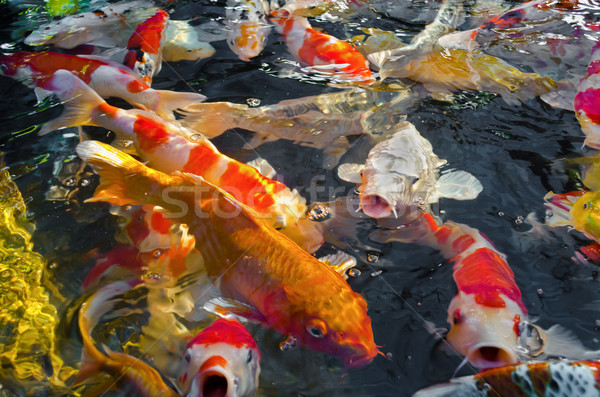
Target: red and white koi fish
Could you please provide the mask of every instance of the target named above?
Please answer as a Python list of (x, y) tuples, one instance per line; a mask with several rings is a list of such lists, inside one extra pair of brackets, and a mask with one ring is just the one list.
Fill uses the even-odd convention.
[(596, 44), (593, 49), (591, 58), (585, 75), (580, 81), (577, 88), (577, 92), (573, 104), (576, 116), (586, 137), (584, 144), (592, 148), (600, 149), (600, 53), (600, 44)]
[(538, 396), (557, 395), (597, 396), (600, 392), (600, 362), (594, 361), (562, 361), (536, 362), (531, 362), (491, 369), (484, 371), (472, 376), (468, 376), (452, 379), (449, 383), (430, 387), (420, 390), (412, 397), (474, 396)]
[(429, 141), (422, 137), (412, 123), (402, 122), (394, 127), (390, 138), (377, 144), (371, 149), (364, 165), (347, 163), (338, 167), (338, 174), (341, 179), (359, 184), (360, 207), (366, 215), (376, 218), (389, 217), (393, 214), (396, 218), (401, 217), (406, 223), (414, 220), (422, 209), (429, 204), (437, 202), (442, 197), (467, 200), (476, 198), (483, 188), (480, 182), (472, 175), (463, 171), (449, 171), (439, 176), (439, 168), (447, 162), (436, 156)]
[(246, 61), (258, 55), (263, 49), (267, 38), (272, 27), (266, 20), (266, 16), (269, 10), (269, 4), (264, 0), (228, 0), (226, 11), (226, 23), (228, 32), (227, 41), (230, 49), (242, 60)]
[(283, 10), (276, 10), (271, 12), (272, 16), (271, 20), (279, 33), (281, 33), (290, 53), (303, 65), (309, 66), (320, 73), (340, 80), (363, 84), (372, 84), (375, 80), (369, 68), (367, 60), (350, 44), (346, 41), (340, 40), (330, 35), (314, 30), (310, 25), (307, 19), (302, 17), (291, 17)]
[(57, 70), (67, 70), (76, 75), (98, 93), (102, 97), (119, 97), (134, 105), (147, 108), (168, 119), (174, 119), (172, 112), (176, 108), (184, 107), (195, 102), (203, 101), (207, 98), (197, 93), (162, 90), (154, 90), (142, 80), (135, 76), (130, 69), (122, 65), (109, 61), (86, 57), (53, 52), (21, 52), (10, 55), (0, 55), (0, 73), (5, 76), (13, 78), (32, 88), (44, 89), (45, 84), (51, 79)]
[(65, 71), (58, 71), (48, 86), (61, 100), (65, 101), (65, 110), (60, 117), (46, 124), (40, 132), (42, 134), (55, 129), (79, 125), (98, 125), (113, 131), (121, 139), (133, 142), (138, 154), (158, 170), (168, 173), (179, 171), (192, 173), (199, 175), (234, 195), (238, 200), (252, 208), (260, 218), (279, 229), (310, 252), (314, 252), (323, 242), (323, 238), (313, 223), (303, 217), (306, 207), (304, 198), (281, 183), (261, 175), (257, 169), (221, 154), (213, 144), (202, 135), (187, 129), (174, 122), (166, 122), (155, 115), (141, 110), (125, 110), (110, 106), (74, 75)]
[(350, 367), (360, 367), (370, 363), (379, 352), (374, 340), (366, 303), (358, 293), (354, 292), (340, 274), (303, 250), (292, 241), (266, 224), (254, 218), (250, 209), (236, 201), (233, 197), (197, 176), (185, 173), (169, 175), (148, 168), (128, 155), (100, 142), (86, 141), (78, 145), (77, 154), (100, 174), (101, 181), (91, 201), (106, 201), (115, 205), (140, 204), (159, 205), (167, 211), (170, 219), (187, 225), (196, 239), (196, 246), (204, 257), (208, 276), (219, 281), (220, 292), (224, 298), (217, 302), (212, 301), (204, 306), (223, 316), (235, 316), (252, 320), (286, 335), (290, 335), (306, 347), (338, 356)]
[(189, 342), (181, 363), (177, 379), (182, 393), (187, 396), (197, 396), (250, 397), (255, 395), (258, 386), (260, 370), (260, 352), (256, 343), (244, 326), (235, 320), (217, 319), (214, 323), (199, 333)]
[(126, 384), (133, 387), (137, 395), (149, 397), (158, 396), (180, 396), (177, 392), (167, 384), (158, 371), (143, 361), (123, 353), (113, 351), (104, 346), (105, 354), (96, 347), (91, 336), (91, 332), (102, 316), (113, 308), (116, 297), (128, 291), (141, 281), (125, 282), (121, 281), (109, 284), (96, 292), (81, 306), (78, 317), (78, 323), (83, 343), (81, 368), (74, 384), (79, 385), (102, 373), (108, 373), (113, 379), (101, 386), (103, 392), (115, 385), (120, 386)]
[(154, 15), (138, 25), (127, 44), (128, 51), (124, 60), (124, 64), (132, 70), (146, 83), (150, 86), (152, 77), (160, 71), (162, 62), (162, 51), (166, 38), (166, 28), (169, 18), (168, 13), (163, 10), (158, 10)]
[(478, 368), (489, 368), (518, 363), (517, 347), (520, 334), (520, 323), (527, 320), (527, 310), (522, 300), (521, 292), (514, 280), (514, 275), (504, 257), (481, 232), (466, 225), (448, 222), (439, 227), (431, 215), (423, 213), (417, 221), (403, 230), (394, 230), (384, 233), (377, 238), (378, 241), (399, 241), (415, 243), (432, 247), (440, 251), (445, 258), (453, 262), (454, 279), (459, 291), (450, 303), (448, 311), (448, 321), (452, 326), (446, 338), (451, 345), (458, 353), (463, 354), (472, 365)]

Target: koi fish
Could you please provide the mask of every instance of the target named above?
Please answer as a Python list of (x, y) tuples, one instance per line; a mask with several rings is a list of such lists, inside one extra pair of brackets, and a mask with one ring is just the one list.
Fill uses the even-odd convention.
[(153, 15), (158, 9), (145, 0), (136, 0), (115, 3), (90, 12), (86, 12), (68, 16), (41, 26), (24, 39), (24, 43), (30, 46), (51, 45), (66, 49), (72, 49), (84, 43), (108, 47), (118, 46), (120, 42), (126, 42), (137, 25)]
[(159, 205), (167, 211), (170, 219), (187, 224), (196, 241), (196, 246), (205, 258), (208, 275), (219, 280), (221, 294), (225, 299), (210, 302), (204, 306), (224, 316), (237, 316), (258, 322), (264, 326), (293, 337), (306, 347), (338, 356), (350, 367), (360, 367), (371, 362), (378, 353), (374, 340), (366, 303), (360, 295), (353, 291), (341, 275), (309, 254), (289, 239), (253, 217), (252, 210), (239, 203), (230, 195), (199, 177), (185, 173), (167, 175), (146, 167), (128, 155), (100, 142), (86, 141), (77, 146), (78, 155), (100, 174), (101, 181), (91, 201), (106, 201), (116, 205), (143, 204)]
[(430, 142), (421, 136), (412, 123), (402, 122), (395, 126), (392, 136), (371, 149), (364, 165), (345, 163), (338, 168), (338, 176), (343, 180), (359, 184), (360, 207), (366, 215), (376, 218), (388, 217), (393, 214), (397, 219), (399, 215), (409, 222), (415, 219), (419, 211), (415, 212), (419, 207), (436, 202), (442, 197), (453, 198), (459, 200), (468, 200), (476, 198), (483, 188), (480, 182), (472, 174), (462, 171), (450, 171), (439, 175), (439, 168), (447, 162), (434, 154)]
[(242, 60), (246, 61), (258, 55), (263, 49), (271, 27), (267, 22), (265, 17), (270, 7), (265, 0), (228, 0), (226, 11), (226, 24), (228, 29), (227, 42), (231, 50)]
[(273, 10), (271, 20), (275, 25), (276, 30), (281, 33), (290, 53), (303, 65), (307, 65), (317, 72), (340, 80), (353, 82), (359, 84), (372, 84), (375, 80), (369, 68), (367, 60), (349, 43), (313, 29), (306, 18), (289, 16), (283, 11)]
[(453, 276), (459, 292), (451, 302), (448, 309), (448, 322), (452, 327), (445, 338), (457, 352), (465, 356), (473, 366), (483, 369), (519, 363), (518, 349), (520, 332), (519, 324), (527, 320), (527, 310), (522, 300), (521, 292), (514, 280), (514, 275), (504, 257), (481, 232), (466, 225), (448, 222), (439, 227), (430, 214), (422, 213), (415, 223), (402, 230), (387, 231), (370, 238), (379, 242), (398, 241), (415, 243), (431, 247), (440, 251), (444, 258), (453, 262)]
[(209, 138), (213, 138), (232, 128), (241, 128), (255, 132), (252, 140), (245, 145), (244, 149), (252, 149), (264, 143), (281, 139), (290, 140), (297, 144), (324, 150), (323, 168), (332, 169), (350, 146), (347, 136), (365, 134), (373, 136), (388, 134), (396, 123), (402, 120), (408, 109), (420, 99), (420, 94), (399, 86), (395, 92), (355, 89), (282, 101), (276, 104), (252, 109), (246, 105), (225, 102), (197, 103), (180, 110), (184, 117), (181, 121), (183, 125), (201, 132)]
[(499, 57), (518, 66), (530, 68), (535, 72), (554, 79), (562, 79), (571, 76), (581, 76), (584, 72), (588, 62), (590, 52), (596, 41), (592, 32), (598, 18), (594, 13), (593, 8), (577, 0), (535, 0), (525, 2), (487, 21), (475, 29), (448, 34), (437, 41), (442, 47), (472, 51), (478, 48), (490, 55)]
[[(42, 25), (24, 39), (24, 43), (31, 46), (52, 45), (59, 48), (72, 49), (85, 44), (112, 49), (109, 51), (100, 51), (96, 49), (97, 55), (108, 55), (114, 60), (122, 63), (124, 54), (120, 49), (125, 48), (137, 26), (150, 18), (158, 12), (158, 8), (144, 1), (115, 3), (92, 12), (81, 13), (63, 18), (57, 21)], [(212, 56), (216, 50), (206, 41), (200, 40), (199, 31), (196, 27), (191, 26), (187, 21), (177, 20), (169, 20), (166, 24), (166, 37), (162, 53), (163, 60), (170, 62), (176, 62), (182, 60), (189, 60), (193, 61)]]
[(188, 343), (181, 365), (177, 379), (182, 393), (188, 396), (202, 396), (247, 397), (254, 396), (258, 387), (260, 368), (260, 352), (256, 343), (244, 326), (235, 320), (229, 320), (220, 318), (199, 333)]
[(73, 386), (81, 385), (87, 380), (105, 372), (115, 379), (100, 387), (105, 390), (109, 388), (114, 384), (119, 385), (126, 384), (132, 386), (137, 394), (143, 396), (171, 396), (175, 397), (179, 395), (175, 390), (168, 385), (157, 370), (141, 360), (123, 353), (115, 352), (104, 345), (105, 355), (96, 347), (91, 336), (91, 332), (102, 316), (113, 308), (115, 297), (128, 291), (140, 281), (127, 283), (122, 281), (109, 284), (96, 292), (81, 306), (78, 317), (78, 323), (83, 343), (81, 368)]
[(491, 369), (484, 371), (472, 376), (468, 376), (452, 379), (449, 383), (426, 388), (415, 393), (412, 397), (473, 396), (529, 396), (562, 395), (596, 396), (600, 391), (600, 363), (596, 361), (573, 361), (559, 360), (561, 361), (531, 362)]
[(168, 13), (163, 10), (158, 10), (154, 15), (138, 25), (127, 44), (128, 51), (124, 59), (124, 64), (136, 73), (146, 84), (150, 85), (153, 76), (161, 70), (162, 58), (162, 51), (166, 38), (165, 30), (169, 19)]
[(57, 71), (48, 87), (65, 103), (65, 111), (60, 117), (46, 124), (39, 133), (43, 134), (54, 129), (82, 124), (87, 125), (99, 125), (114, 132), (119, 138), (133, 143), (138, 154), (160, 171), (168, 173), (179, 171), (194, 173), (232, 193), (237, 199), (251, 207), (261, 219), (271, 224), (312, 252), (322, 245), (323, 239), (314, 224), (302, 217), (306, 208), (305, 199), (296, 191), (291, 191), (284, 184), (261, 175), (257, 169), (225, 156), (205, 137), (174, 122), (166, 122), (152, 113), (139, 110), (124, 110), (109, 105), (80, 80), (67, 71)]
[(43, 91), (45, 85), (53, 76), (57, 70), (67, 70), (75, 74), (87, 84), (101, 96), (107, 98), (113, 96), (122, 98), (134, 105), (147, 108), (168, 119), (173, 119), (173, 110), (206, 99), (202, 94), (187, 92), (178, 92), (166, 90), (155, 90), (133, 74), (127, 67), (108, 61), (80, 56), (51, 52), (21, 52), (10, 55), (0, 56), (0, 74), (16, 79), (29, 87), (37, 89), (38, 97), (46, 96), (47, 92)]
[(569, 225), (586, 235), (589, 239), (600, 242), (600, 192), (594, 192), (583, 190), (561, 194), (556, 194), (549, 192), (544, 199), (547, 201), (546, 207), (552, 211), (553, 215), (551, 219), (551, 226)]
[(592, 55), (585, 75), (579, 82), (573, 104), (576, 116), (586, 137), (583, 144), (593, 148), (600, 149), (600, 113), (598, 110), (600, 90), (600, 45), (596, 44), (592, 50)]

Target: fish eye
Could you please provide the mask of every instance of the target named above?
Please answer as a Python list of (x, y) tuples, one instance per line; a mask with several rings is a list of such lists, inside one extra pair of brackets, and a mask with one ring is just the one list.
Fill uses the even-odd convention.
[(245, 362), (250, 363), (252, 361), (253, 355), (252, 350), (249, 350), (248, 353), (247, 361)]
[(5, 71), (9, 70), (8, 69), (8, 66), (6, 64), (2, 63), (1, 65), (0, 63), (0, 70)]
[(191, 360), (191, 356), (189, 352), (186, 352), (185, 356), (184, 357), (184, 358), (188, 364)]
[(306, 327), (306, 329), (310, 335), (316, 338), (320, 338), (324, 337), (327, 333), (327, 328), (325, 324), (322, 320), (316, 319), (312, 319)]
[(418, 176), (417, 178), (416, 176), (414, 179), (413, 177), (412, 183), (413, 185), (417, 183), (419, 180)]
[(461, 315), (459, 310), (455, 310), (455, 312), (453, 314), (453, 324), (459, 324), (462, 320)]

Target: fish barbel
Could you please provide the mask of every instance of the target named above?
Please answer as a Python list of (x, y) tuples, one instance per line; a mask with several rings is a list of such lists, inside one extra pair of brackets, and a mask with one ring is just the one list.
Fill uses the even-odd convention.
[(171, 219), (186, 224), (196, 239), (196, 246), (204, 256), (209, 276), (219, 278), (221, 294), (225, 297), (238, 301), (233, 308), (221, 308), (221, 314), (235, 314), (256, 321), (285, 335), (291, 335), (307, 347), (341, 357), (347, 366), (360, 367), (372, 361), (378, 351), (374, 341), (366, 303), (360, 295), (352, 290), (344, 279), (332, 269), (320, 262), (286, 237), (253, 217), (251, 210), (240, 204), (231, 196), (199, 177), (188, 174), (167, 175), (150, 169), (127, 155), (107, 145), (92, 140), (79, 144), (77, 153), (101, 175), (101, 182), (92, 201), (105, 201), (118, 205), (147, 203), (160, 206), (168, 212)]

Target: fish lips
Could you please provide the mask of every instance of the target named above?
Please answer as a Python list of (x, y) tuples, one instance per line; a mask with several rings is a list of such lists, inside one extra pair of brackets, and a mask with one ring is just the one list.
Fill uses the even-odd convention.
[(215, 366), (197, 373), (194, 377), (187, 397), (237, 397), (235, 381), (231, 373), (224, 368), (219, 366)]

